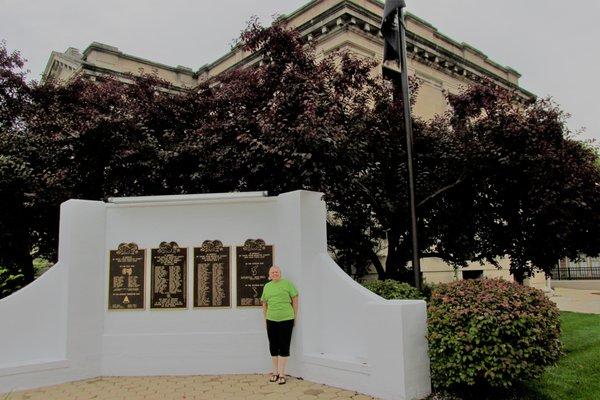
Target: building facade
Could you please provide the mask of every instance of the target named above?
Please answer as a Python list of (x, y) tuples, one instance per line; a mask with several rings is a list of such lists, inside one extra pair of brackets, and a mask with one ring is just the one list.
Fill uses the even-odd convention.
[[(531, 93), (519, 87), (520, 74), (513, 69), (496, 63), (482, 52), (464, 42), (460, 43), (439, 32), (434, 26), (412, 14), (406, 13), (409, 66), (409, 73), (421, 79), (423, 84), (418, 97), (415, 112), (420, 117), (429, 118), (445, 110), (446, 105), (443, 92), (458, 93), (461, 88), (484, 79), (489, 79), (501, 86), (513, 90), (525, 99), (533, 97)], [(238, 46), (217, 60), (196, 70), (182, 66), (169, 66), (126, 53), (111, 45), (93, 42), (82, 52), (72, 47), (63, 52), (52, 51), (42, 78), (66, 81), (80, 75), (91, 77), (112, 76), (125, 81), (130, 80), (132, 75), (152, 74), (172, 84), (174, 88), (183, 90), (192, 89), (202, 82), (213, 78), (226, 71), (260, 62), (261, 55), (244, 52)], [(298, 29), (306, 39), (313, 42), (318, 57), (323, 57), (337, 51), (347, 51), (358, 56), (381, 61), (383, 54), (383, 39), (379, 29), (383, 11), (383, 4), (376, 0), (312, 0), (299, 9), (287, 15), (280, 17), (280, 21), (288, 27)]]
[[(428, 119), (447, 110), (445, 92), (456, 94), (472, 83), (490, 80), (502, 87), (512, 90), (523, 100), (530, 99), (533, 95), (519, 86), (520, 75), (516, 70), (493, 61), (481, 51), (463, 42), (459, 42), (441, 33), (431, 24), (408, 12), (406, 18), (407, 28), (408, 66), (409, 74), (420, 79), (421, 85), (414, 110), (417, 116)], [(244, 52), (239, 45), (220, 58), (195, 70), (182, 66), (172, 67), (121, 52), (117, 47), (94, 42), (83, 51), (71, 48), (64, 52), (52, 52), (42, 79), (65, 81), (81, 76), (97, 79), (103, 76), (111, 76), (126, 82), (133, 76), (143, 74), (153, 74), (171, 84), (174, 91), (192, 90), (200, 84), (214, 78), (227, 71), (260, 63), (261, 55)], [(279, 19), (285, 26), (298, 29), (303, 37), (314, 45), (317, 57), (325, 57), (337, 51), (347, 51), (357, 56), (381, 61), (383, 57), (383, 38), (379, 29), (383, 12), (383, 3), (376, 0), (312, 0), (300, 8)], [(425, 279), (430, 282), (445, 282), (457, 279), (490, 276), (508, 277), (508, 264), (505, 259), (499, 262), (506, 267), (499, 271), (491, 265), (474, 264), (464, 269), (456, 271), (438, 259), (426, 259), (421, 263)]]
[(132, 76), (139, 76), (143, 74), (153, 75), (170, 83), (174, 91), (189, 90), (197, 86), (197, 74), (190, 68), (181, 66), (173, 67), (158, 63), (122, 52), (116, 47), (101, 43), (93, 42), (82, 52), (75, 48), (71, 47), (64, 52), (52, 51), (42, 77), (42, 81), (53, 80), (60, 82), (65, 82), (80, 76), (93, 80), (103, 77), (109, 76), (125, 82), (132, 82)]

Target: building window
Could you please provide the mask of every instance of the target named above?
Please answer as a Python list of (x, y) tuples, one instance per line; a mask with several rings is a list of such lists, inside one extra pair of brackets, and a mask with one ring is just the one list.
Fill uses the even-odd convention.
[(464, 269), (462, 272), (464, 281), (465, 280), (475, 280), (483, 278), (483, 270), (471, 270), (465, 271)]

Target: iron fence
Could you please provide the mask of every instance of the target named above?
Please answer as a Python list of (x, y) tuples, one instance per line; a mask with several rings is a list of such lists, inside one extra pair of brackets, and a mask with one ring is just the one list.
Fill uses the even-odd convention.
[(551, 271), (551, 278), (554, 280), (600, 280), (600, 267), (574, 267), (572, 268), (556, 268)]

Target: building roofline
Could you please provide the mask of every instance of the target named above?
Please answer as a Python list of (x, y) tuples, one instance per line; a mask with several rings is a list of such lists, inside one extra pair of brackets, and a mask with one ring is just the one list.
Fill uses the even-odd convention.
[(71, 64), (75, 69), (75, 65), (80, 66), (83, 62), (82, 60), (71, 56), (65, 53), (54, 51), (52, 51), (50, 56), (42, 73), (40, 80), (41, 83), (45, 82), (47, 78), (49, 73), (50, 73), (55, 61), (58, 60), (66, 64)]
[(319, 0), (309, 0), (309, 1), (295, 10), (289, 13), (281, 15), (278, 19), (284, 20), (288, 20), (293, 18), (305, 11), (311, 8), (319, 2)]
[[(465, 42), (459, 42), (444, 34), (432, 24), (425, 20), (407, 11), (406, 17), (432, 30), (435, 36), (462, 50), (468, 50), (479, 55), (486, 62), (502, 71), (516, 75), (518, 79), (522, 76), (518, 71), (511, 67), (502, 65), (492, 59), (485, 53), (473, 46)], [(224, 54), (215, 61), (205, 64), (198, 69), (197, 74), (199, 75), (235, 55), (240, 48), (240, 44), (236, 44), (230, 51)], [(276, 20), (281, 21), (288, 21), (317, 5), (320, 0), (311, 0), (290, 13), (281, 16)], [(382, 8), (384, 7), (384, 3), (379, 0), (366, 0), (369, 2)], [(350, 0), (345, 0), (342, 4), (346, 3), (360, 7), (361, 6)], [(381, 16), (373, 14), (372, 17), (377, 18)], [(495, 76), (502, 78), (493, 73), (491, 73)]]
[(216, 65), (234, 56), (238, 50), (241, 50), (241, 44), (238, 43), (233, 46), (232, 47), (230, 51), (224, 54), (217, 59), (209, 63), (207, 63), (201, 66), (196, 72), (197, 75), (201, 75), (205, 70), (208, 70), (212, 68)]
[(406, 17), (427, 27), (431, 29), (434, 33), (434, 35), (463, 50), (467, 49), (481, 56), (484, 60), (497, 68), (506, 72), (509, 72), (521, 77), (522, 75), (512, 67), (500, 64), (489, 57), (487, 54), (466, 42), (459, 42), (443, 33), (439, 31), (439, 29), (427, 21), (421, 18), (410, 12), (406, 12)]
[(516, 89), (528, 97), (537, 97), (537, 96), (519, 85), (511, 82), (505, 78), (494, 73), (477, 64), (446, 49), (440, 46), (426, 38), (424, 38), (409, 31), (407, 33), (407, 37), (417, 43), (424, 45), (426, 45), (439, 52), (445, 57), (454, 62), (460, 63), (472, 69), (489, 78), (494, 79), (502, 83), (511, 89)]
[[(437, 52), (451, 63), (456, 63), (475, 71), (481, 76), (488, 78), (500, 83), (510, 90), (516, 90), (525, 97), (532, 98), (538, 97), (536, 95), (518, 85), (511, 82), (505, 78), (496, 74), (477, 64), (461, 56), (456, 54), (434, 42), (428, 39), (408, 31), (407, 37), (409, 40), (409, 45), (415, 46), (421, 50), (423, 45), (428, 47)], [(253, 53), (230, 66), (221, 72), (227, 72), (248, 64), (260, 57), (260, 53)], [(349, 31), (366, 36), (365, 37), (381, 42), (383, 39), (374, 35), (366, 35), (362, 29), (350, 29)], [(340, 32), (330, 30), (326, 35), (336, 34)], [(320, 35), (312, 40), (321, 40)], [(415, 58), (412, 51), (410, 51), (411, 58)], [(454, 72), (450, 67), (449, 71)]]
[[(315, 6), (321, 1), (319, 0), (309, 0), (309, 1), (295, 10), (287, 14), (283, 14), (277, 17), (275, 21), (288, 21), (292, 19)], [(228, 59), (235, 55), (238, 50), (239, 50), (241, 46), (239, 43), (232, 47), (230, 51), (224, 54), (217, 59), (209, 63), (204, 64), (197, 70), (198, 76), (203, 72), (212, 68), (219, 63)], [(367, 0), (374, 4), (379, 4), (378, 0)], [(346, 1), (337, 5), (341, 8), (345, 3), (350, 3)], [(301, 29), (305, 24), (301, 25), (296, 28)], [(234, 64), (237, 66), (239, 63)]]
[(42, 83), (46, 80), (51, 69), (55, 59), (60, 53), (56, 51), (52, 51), (50, 56), (47, 62), (41, 77), (41, 81)]
[(195, 79), (196, 75), (192, 68), (181, 66), (175, 67), (153, 61), (129, 54), (122, 52), (116, 47), (97, 42), (92, 42), (83, 52), (83, 60), (86, 60), (91, 51), (95, 50), (116, 55), (122, 58), (159, 68), (173, 72), (186, 74)]

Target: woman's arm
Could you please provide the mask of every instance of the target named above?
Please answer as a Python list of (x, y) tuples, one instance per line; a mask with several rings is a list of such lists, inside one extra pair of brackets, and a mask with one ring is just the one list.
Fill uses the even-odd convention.
[(263, 301), (262, 304), (263, 314), (265, 321), (267, 318), (267, 313), (268, 305), (266, 301)]
[(294, 318), (296, 319), (298, 315), (298, 296), (296, 296), (291, 299), (292, 301), (292, 307), (294, 311)]

